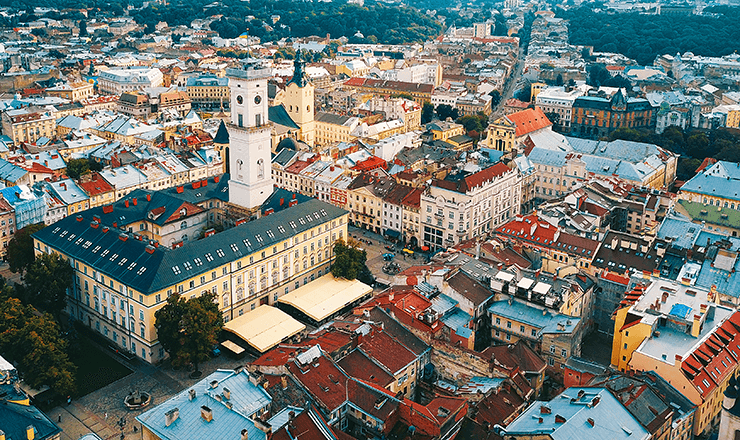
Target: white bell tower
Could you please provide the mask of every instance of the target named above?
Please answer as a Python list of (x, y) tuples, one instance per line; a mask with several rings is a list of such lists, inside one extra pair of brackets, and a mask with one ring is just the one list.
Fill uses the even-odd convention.
[(251, 210), (260, 206), (273, 193), (273, 183), (271, 173), (271, 129), (268, 117), (267, 80), (271, 75), (269, 70), (255, 64), (245, 64), (244, 69), (227, 69), (226, 73), (229, 78), (231, 119), (228, 129), (230, 142), (228, 158), (230, 174), (229, 187), (229, 202)]

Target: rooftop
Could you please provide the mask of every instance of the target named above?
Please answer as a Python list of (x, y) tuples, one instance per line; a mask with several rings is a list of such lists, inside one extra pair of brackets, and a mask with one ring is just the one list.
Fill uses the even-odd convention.
[(262, 353), (304, 330), (305, 326), (277, 308), (267, 305), (261, 305), (255, 309), (235, 318), (224, 324), (224, 329), (238, 336), (259, 352)]

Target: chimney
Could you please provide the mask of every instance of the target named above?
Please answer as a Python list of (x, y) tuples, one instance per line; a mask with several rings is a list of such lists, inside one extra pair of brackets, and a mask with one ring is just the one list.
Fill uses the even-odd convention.
[(217, 183), (219, 183), (220, 179), (220, 176), (215, 176), (214, 178), (214, 182)]
[(211, 229), (206, 230), (204, 234), (204, 237), (209, 237), (215, 234), (215, 229), (213, 228), (209, 228)]
[(207, 406), (203, 405), (202, 407), (201, 405), (201, 417), (207, 422), (211, 422), (213, 419), (213, 414), (211, 409)]
[(561, 424), (566, 422), (566, 419), (562, 416), (558, 414), (556, 414), (555, 417), (555, 423), (557, 424)]
[(217, 387), (219, 383), (217, 380), (214, 380), (210, 382), (210, 388), (213, 389), (217, 388)]
[(64, 192), (65, 191), (67, 190), (67, 186), (65, 182), (61, 182), (63, 183), (60, 183), (60, 186)]
[(695, 314), (693, 317), (692, 327), (691, 330), (691, 334), (694, 338), (698, 337), (701, 329), (701, 316)]
[(81, 215), (77, 215), (76, 217), (76, 221), (81, 222), (83, 221), (83, 216)]
[(224, 387), (223, 390), (223, 395), (226, 400), (229, 400), (230, 398), (230, 389), (226, 387)]
[(148, 245), (145, 247), (145, 251), (150, 254), (154, 254), (156, 248), (154, 246)]
[(95, 174), (92, 175), (92, 181), (96, 181), (98, 180), (98, 176), (96, 172)]
[(247, 429), (243, 429), (241, 432), (241, 440), (248, 440), (248, 431)]
[(595, 426), (595, 422), (594, 419), (590, 418), (588, 418), (587, 421), (590, 426), (593, 427)]
[(272, 433), (272, 428), (270, 424), (266, 422), (261, 420), (257, 417), (256, 416), (253, 420), (254, 426), (264, 432), (269, 437)]
[(99, 227), (99, 223), (94, 221), (92, 222), (91, 222), (90, 226), (92, 227), (90, 228), (97, 229)]
[(176, 421), (179, 417), (179, 408), (173, 408), (165, 413), (165, 426), (169, 426)]
[(207, 179), (203, 179), (201, 182), (201, 187), (204, 187), (208, 185), (208, 183)]
[(267, 210), (266, 208), (264, 215), (267, 216), (273, 213), (274, 213), (274, 209), (272, 208), (268, 208)]
[(176, 192), (179, 194), (184, 192), (184, 188), (183, 186), (179, 186), (177, 187), (176, 188)]
[(113, 205), (106, 205), (104, 206), (103, 206), (102, 210), (104, 214), (112, 213), (113, 211)]
[(134, 206), (138, 205), (137, 204), (137, 199), (135, 196), (132, 201)]
[(194, 389), (190, 389), (192, 390), (189, 390), (189, 395), (188, 397), (190, 402), (196, 398), (196, 391)]
[(147, 194), (146, 197), (146, 199), (148, 202), (151, 201), (151, 194)]
[(280, 198), (280, 206), (283, 206), (284, 204), (284, 198)]
[(32, 424), (26, 427), (26, 436), (27, 440), (34, 440), (35, 436), (35, 429)]
[(287, 378), (285, 374), (284, 373), (281, 377), (281, 381), (282, 389), (284, 390), (287, 388), (288, 384)]
[(126, 208), (129, 208), (130, 204), (129, 200), (127, 200), (129, 199), (125, 200), (124, 204)]

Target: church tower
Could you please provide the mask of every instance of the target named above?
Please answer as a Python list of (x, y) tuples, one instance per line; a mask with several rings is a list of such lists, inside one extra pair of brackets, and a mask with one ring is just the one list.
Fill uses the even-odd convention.
[(314, 98), (314, 86), (310, 81), (305, 71), (305, 62), (298, 51), (294, 64), (294, 73), (292, 78), (286, 87), (286, 95), (284, 101), (284, 105), (290, 117), (301, 128), (300, 139), (311, 147), (315, 146)]
[(273, 192), (270, 161), (271, 155), (271, 128), (268, 118), (267, 80), (271, 75), (269, 70), (254, 64), (245, 64), (243, 69), (227, 69), (226, 73), (229, 78), (231, 119), (228, 126), (229, 146), (226, 154), (230, 174), (229, 187), (229, 203), (250, 210), (258, 209)]

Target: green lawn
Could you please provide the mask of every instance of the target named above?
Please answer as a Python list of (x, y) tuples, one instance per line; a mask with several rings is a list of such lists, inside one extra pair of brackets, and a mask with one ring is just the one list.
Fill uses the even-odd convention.
[(73, 397), (77, 398), (99, 389), (133, 372), (130, 369), (115, 360), (107, 354), (100, 351), (100, 349), (85, 338), (81, 338), (73, 342), (74, 347), (70, 350), (70, 359), (77, 367), (76, 377), (77, 391)]

